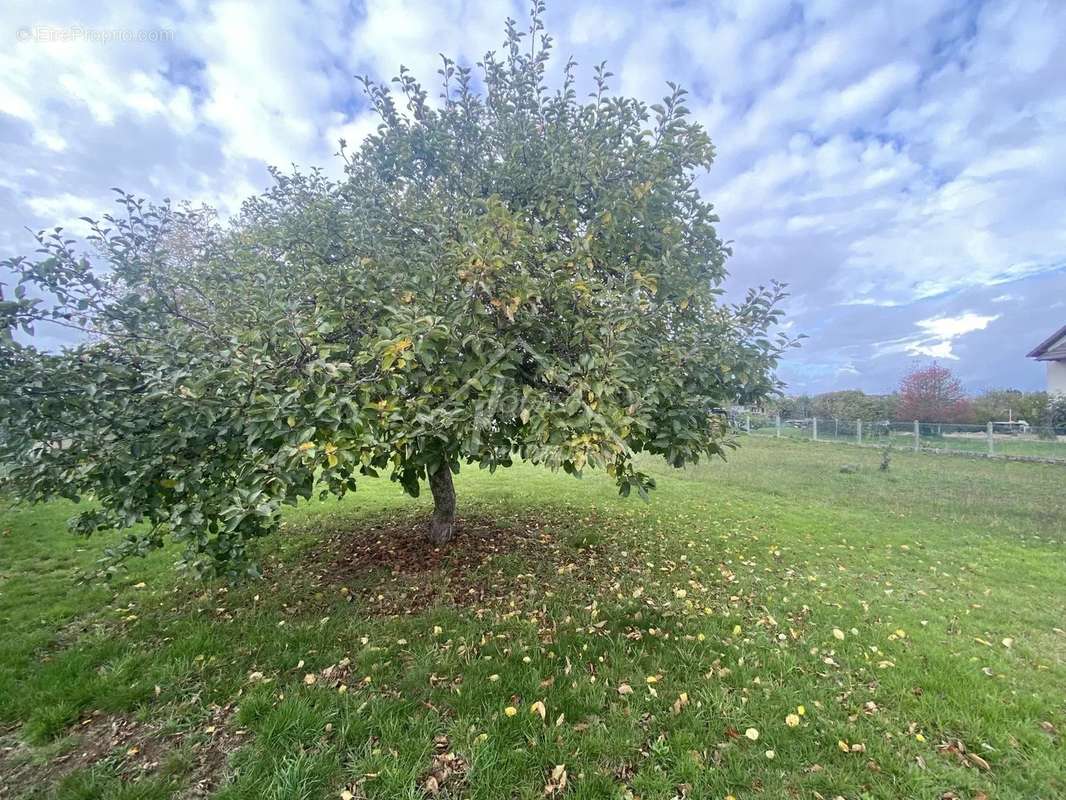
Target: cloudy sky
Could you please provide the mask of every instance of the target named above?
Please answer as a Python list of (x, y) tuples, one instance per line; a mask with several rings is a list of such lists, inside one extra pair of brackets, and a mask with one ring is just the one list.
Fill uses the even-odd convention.
[[(889, 391), (915, 359), (947, 362), (973, 391), (992, 386), (1043, 388), (1043, 370), (1023, 355), (1066, 321), (1066, 29), (1066, 1), (977, 0), (668, 2), (554, 0), (546, 20), (556, 40), (555, 69), (572, 53), (585, 69), (608, 59), (615, 90), (654, 102), (672, 79), (692, 91), (691, 108), (718, 146), (718, 161), (700, 185), (719, 210), (721, 235), (733, 242), (731, 291), (776, 277), (791, 283), (788, 326), (811, 337), (781, 368), (794, 392), (847, 388)], [(504, 18), (526, 19), (527, 4), (485, 0), (368, 0), (361, 2), (27, 2), (6, 0), (0, 14), (0, 186), (0, 258), (33, 250), (28, 230), (62, 223), (78, 231), (77, 217), (108, 211), (112, 185), (151, 197), (206, 201), (228, 212), (268, 183), (267, 165), (319, 165), (338, 173), (337, 139), (356, 141), (373, 127), (354, 74), (390, 79), (402, 62), (431, 84), (442, 51), (469, 64), (500, 43)]]

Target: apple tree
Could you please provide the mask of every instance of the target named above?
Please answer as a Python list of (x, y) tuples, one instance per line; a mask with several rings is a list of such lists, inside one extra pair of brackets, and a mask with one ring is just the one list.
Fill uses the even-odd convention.
[[(235, 576), (248, 569), (247, 544), (277, 527), (282, 506), (320, 494), (344, 495), (365, 476), (387, 475), (413, 496), (427, 483), (435, 504), (427, 538), (438, 545), (452, 538), (456, 503), (452, 477), (464, 464), (496, 469), (520, 460), (577, 475), (593, 467), (611, 474), (623, 493), (646, 494), (654, 482), (635, 465), (638, 453), (655, 454), (677, 467), (723, 453), (733, 442), (718, 409), (736, 402), (755, 403), (776, 391), (775, 364), (790, 340), (772, 332), (780, 318), (781, 285), (753, 289), (737, 304), (721, 299), (729, 251), (716, 233), (714, 209), (697, 191), (696, 180), (715, 155), (708, 133), (691, 118), (678, 86), (655, 106), (611, 94), (602, 64), (588, 99), (579, 99), (571, 60), (555, 90), (548, 87), (547, 62), (551, 44), (535, 2), (528, 32), (509, 22), (504, 47), (472, 68), (444, 58), (437, 99), (402, 68), (391, 87), (363, 79), (368, 101), (381, 119), (376, 131), (353, 149), (341, 142), (342, 178), (317, 171), (273, 171), (273, 185), (224, 222), (207, 209), (153, 204), (119, 191), (117, 211), (92, 221), (88, 246), (57, 229), (40, 233), (38, 254), (5, 263), (19, 285), (0, 305), (0, 479), (8, 490), (32, 502), (58, 497), (92, 500), (71, 523), (82, 535), (113, 527), (129, 531), (115, 560), (162, 546), (169, 536), (185, 543), (187, 564), (199, 571)], [(46, 324), (77, 329), (76, 343), (56, 352), (35, 347), (25, 335)]]

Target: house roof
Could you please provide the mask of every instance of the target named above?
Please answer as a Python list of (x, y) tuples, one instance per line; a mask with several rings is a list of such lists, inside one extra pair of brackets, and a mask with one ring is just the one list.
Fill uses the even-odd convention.
[(1029, 353), (1027, 357), (1048, 361), (1066, 360), (1066, 325), (1063, 326)]

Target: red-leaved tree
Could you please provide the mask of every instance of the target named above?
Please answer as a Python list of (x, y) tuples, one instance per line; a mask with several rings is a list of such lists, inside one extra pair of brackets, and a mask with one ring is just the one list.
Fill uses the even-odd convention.
[(915, 420), (933, 422), (950, 422), (961, 423), (969, 421), (972, 415), (972, 409), (959, 381), (948, 368), (934, 362), (927, 367), (915, 367), (902, 379), (898, 391), (899, 400), (896, 413), (896, 419), (908, 421)]

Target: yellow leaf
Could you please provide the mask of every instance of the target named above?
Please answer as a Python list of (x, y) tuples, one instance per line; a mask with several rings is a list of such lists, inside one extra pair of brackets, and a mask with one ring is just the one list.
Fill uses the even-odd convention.
[(689, 699), (686, 691), (679, 694), (678, 698), (673, 705), (672, 709), (674, 714), (680, 714), (684, 708), (688, 705)]
[(806, 711), (805, 706), (800, 704), (797, 708), (797, 714), (801, 717), (805, 715)]
[(842, 630), (838, 628), (834, 628), (832, 631), (832, 635), (839, 640), (845, 640), (845, 634)]
[(299, 445), (298, 450), (302, 452), (306, 452), (315, 448), (315, 444), (312, 442), (305, 442)]
[(530, 707), (530, 713), (539, 715), (543, 721), (546, 717), (546, 709), (544, 703), (541, 701), (535, 701)]

